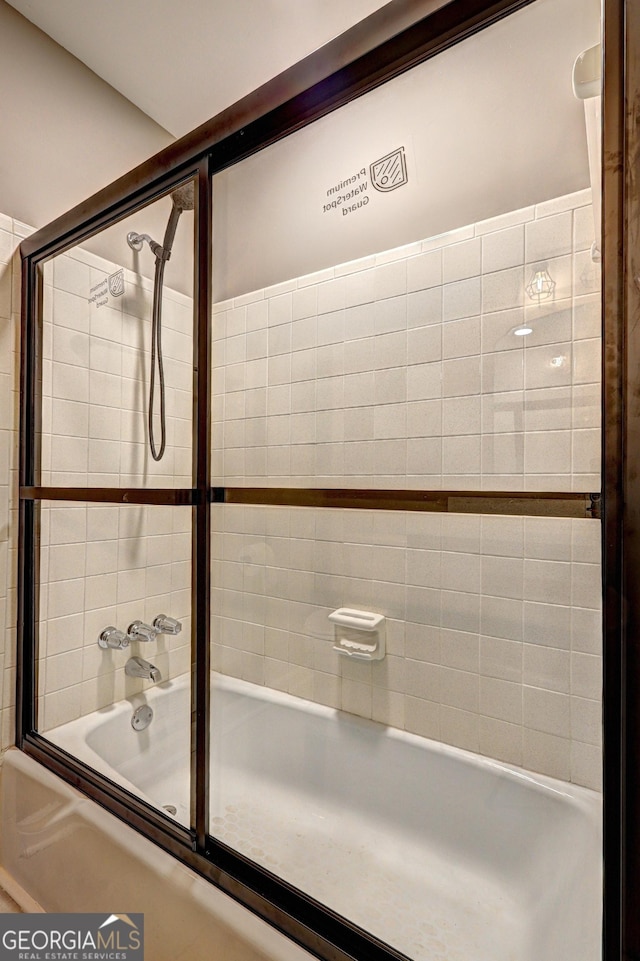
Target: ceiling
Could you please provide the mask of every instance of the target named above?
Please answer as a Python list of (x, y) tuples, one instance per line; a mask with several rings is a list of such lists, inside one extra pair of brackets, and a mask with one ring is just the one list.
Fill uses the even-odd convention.
[(175, 137), (182, 136), (384, 5), (386, 0), (202, 0), (71, 0), (8, 0), (9, 4), (97, 74)]

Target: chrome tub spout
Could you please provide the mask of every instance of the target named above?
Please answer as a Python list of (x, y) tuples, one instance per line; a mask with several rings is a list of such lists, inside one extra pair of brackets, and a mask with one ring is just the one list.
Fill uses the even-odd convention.
[(144, 659), (138, 656), (133, 656), (127, 662), (125, 669), (126, 676), (141, 678), (150, 680), (155, 683), (160, 682), (162, 678), (159, 669)]

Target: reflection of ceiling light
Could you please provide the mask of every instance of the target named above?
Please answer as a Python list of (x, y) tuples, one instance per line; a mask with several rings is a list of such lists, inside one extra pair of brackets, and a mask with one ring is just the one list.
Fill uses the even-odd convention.
[(547, 268), (543, 268), (534, 271), (531, 279), (525, 289), (530, 299), (535, 300), (539, 303), (541, 300), (545, 300), (552, 296), (556, 285), (549, 274)]
[(534, 330), (529, 326), (524, 324), (512, 330), (515, 336), (525, 336), (531, 334)]

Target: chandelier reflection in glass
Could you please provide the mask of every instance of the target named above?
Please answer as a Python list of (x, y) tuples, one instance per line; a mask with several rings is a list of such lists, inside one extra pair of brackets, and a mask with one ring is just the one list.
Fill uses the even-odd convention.
[(530, 299), (539, 302), (549, 299), (553, 295), (556, 285), (545, 266), (535, 270), (530, 280), (525, 289)]

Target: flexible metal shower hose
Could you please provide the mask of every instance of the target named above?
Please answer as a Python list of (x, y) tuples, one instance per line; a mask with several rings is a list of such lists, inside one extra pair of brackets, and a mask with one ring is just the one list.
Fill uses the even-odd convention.
[[(162, 297), (164, 269), (166, 261), (164, 257), (156, 257), (152, 315), (151, 346), (151, 361), (148, 415), (149, 441), (152, 456), (155, 461), (160, 461), (164, 454), (166, 442), (165, 384), (162, 347), (162, 326), (161, 322), (162, 306)], [(156, 377), (156, 367), (157, 365), (160, 396), (160, 448), (156, 446), (153, 414), (154, 410)]]

